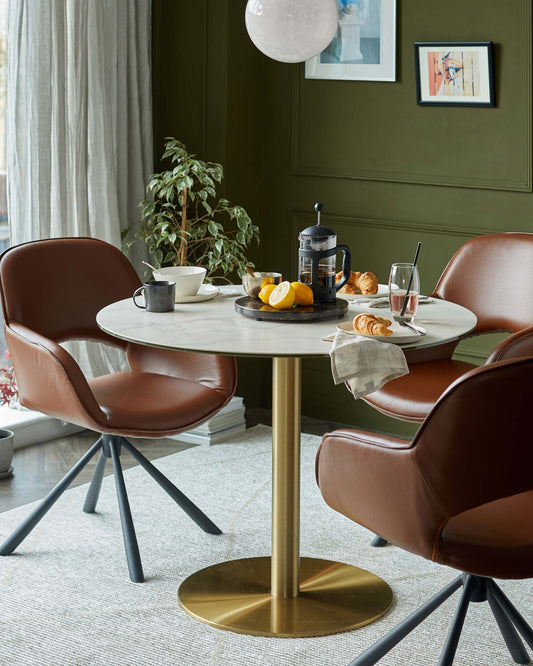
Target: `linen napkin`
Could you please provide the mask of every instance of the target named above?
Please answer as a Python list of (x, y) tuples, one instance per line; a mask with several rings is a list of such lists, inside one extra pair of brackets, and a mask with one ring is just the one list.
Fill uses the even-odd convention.
[(331, 367), (333, 378), (335, 384), (345, 382), (356, 399), (380, 389), (389, 380), (408, 374), (409, 370), (403, 350), (397, 345), (383, 342), (366, 337), (358, 336), (339, 330), (336, 334), (330, 351)]

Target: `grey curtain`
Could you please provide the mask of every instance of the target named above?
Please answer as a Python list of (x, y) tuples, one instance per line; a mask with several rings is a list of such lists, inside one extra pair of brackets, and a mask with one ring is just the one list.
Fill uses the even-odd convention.
[[(65, 236), (92, 236), (120, 246), (121, 231), (140, 219), (138, 204), (144, 197), (146, 184), (152, 170), (151, 54), (151, 0), (10, 0), (8, 24), (8, 97), (7, 122), (8, 212), (12, 245), (36, 239)], [(119, 363), (114, 352), (73, 349), (87, 373), (96, 375)], [(132, 256), (137, 268), (140, 257)]]

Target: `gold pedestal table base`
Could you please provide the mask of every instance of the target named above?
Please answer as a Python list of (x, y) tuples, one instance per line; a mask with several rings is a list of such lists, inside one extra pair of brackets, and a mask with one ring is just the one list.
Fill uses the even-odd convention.
[(292, 357), (274, 357), (273, 362), (273, 398), (272, 403), (273, 425), (272, 486), (272, 556), (228, 561), (208, 567), (190, 576), (179, 588), (179, 601), (184, 610), (200, 621), (219, 628), (252, 635), (286, 637), (305, 637), (332, 634), (368, 624), (383, 615), (392, 603), (392, 592), (385, 582), (370, 572), (348, 565), (321, 559), (301, 558), (299, 550), (300, 530), (300, 434), (301, 359)]
[(393, 598), (391, 588), (376, 575), (356, 567), (322, 559), (300, 558), (300, 593), (294, 597), (277, 597), (270, 594), (271, 560), (268, 556), (229, 561), (211, 566), (193, 574), (182, 583), (178, 592), (180, 604), (185, 611), (200, 621), (218, 628), (251, 635), (283, 637), (307, 637), (331, 634), (356, 628), (372, 622), (385, 613), (390, 606)]

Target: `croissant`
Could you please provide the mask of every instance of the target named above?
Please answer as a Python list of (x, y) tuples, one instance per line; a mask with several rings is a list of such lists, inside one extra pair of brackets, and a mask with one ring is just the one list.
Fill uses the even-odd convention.
[[(361, 294), (360, 290), (357, 289), (351, 282), (347, 282), (342, 288), (338, 290), (338, 293), (341, 294), (357, 295)], [(336, 279), (336, 283), (337, 282), (341, 279), (340, 278)], [(342, 273), (338, 274), (342, 277)]]
[[(350, 277), (347, 283), (339, 290), (338, 294), (357, 294), (370, 295), (377, 294), (378, 290), (378, 280), (375, 274), (371, 272), (362, 273), (357, 271), (351, 271)], [(342, 277), (342, 272), (340, 272), (335, 275), (336, 282), (339, 282)]]
[(356, 316), (353, 321), (353, 327), (356, 332), (366, 335), (388, 336), (392, 335), (392, 331), (388, 328), (391, 324), (391, 321), (373, 314), (363, 313)]
[(366, 272), (364, 273), (356, 273), (355, 286), (360, 289), (363, 295), (370, 295), (378, 293), (378, 281), (376, 275), (371, 272)]

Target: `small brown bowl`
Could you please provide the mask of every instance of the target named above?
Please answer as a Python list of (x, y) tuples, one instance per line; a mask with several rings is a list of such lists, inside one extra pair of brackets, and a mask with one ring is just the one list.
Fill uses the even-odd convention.
[(275, 272), (260, 272), (256, 271), (254, 277), (247, 273), (242, 276), (242, 281), (243, 287), (248, 296), (254, 298), (258, 298), (259, 291), (267, 284), (280, 284), (282, 281), (282, 274)]

